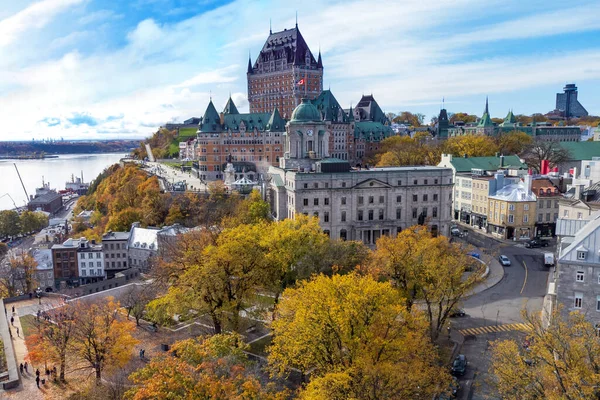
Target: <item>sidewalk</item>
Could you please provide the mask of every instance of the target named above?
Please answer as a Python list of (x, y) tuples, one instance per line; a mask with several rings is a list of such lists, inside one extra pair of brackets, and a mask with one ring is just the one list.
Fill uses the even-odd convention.
[[(35, 368), (28, 362), (28, 373), (24, 372), (21, 376), (21, 385), (15, 389), (8, 390), (2, 393), (2, 399), (13, 399), (44, 400), (47, 390), (40, 382), (40, 389), (37, 388), (35, 378)], [(10, 311), (11, 304), (6, 306), (9, 311), (9, 316), (14, 316), (14, 324), (9, 326), (12, 334), (12, 341), (18, 365), (25, 362), (28, 352), (26, 347), (23, 333), (19, 315), (18, 308), (13, 315)], [(41, 378), (45, 378), (45, 374), (40, 367)], [(17, 336), (16, 328), (19, 328), (19, 336)], [(46, 386), (50, 385), (47, 381)]]
[(484, 291), (494, 286), (500, 282), (503, 278), (504, 274), (504, 268), (500, 265), (499, 261), (492, 257), (487, 266), (488, 270), (487, 275), (482, 282), (481, 282), (474, 287), (472, 292), (465, 298), (467, 298), (474, 295)]

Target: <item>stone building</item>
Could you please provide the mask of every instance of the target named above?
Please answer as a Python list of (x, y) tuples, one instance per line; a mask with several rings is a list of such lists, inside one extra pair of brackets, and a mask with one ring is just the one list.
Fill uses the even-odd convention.
[(129, 268), (128, 261), (128, 249), (127, 247), (130, 236), (130, 232), (118, 232), (110, 231), (102, 236), (102, 245), (105, 268), (104, 268), (109, 279), (113, 278), (115, 274)]
[(80, 238), (78, 246), (78, 271), (81, 284), (87, 284), (97, 282), (106, 278), (104, 270), (104, 257), (102, 245), (96, 244), (94, 240), (89, 241), (85, 238)]
[(504, 239), (512, 239), (519, 240), (533, 238), (536, 218), (537, 200), (536, 196), (531, 191), (532, 176), (526, 175), (523, 182), (507, 185), (497, 190), (494, 195), (489, 195), (488, 212), (488, 231), (494, 235)]
[(594, 218), (581, 227), (574, 237), (565, 237), (559, 254), (554, 293), (556, 300), (554, 306), (562, 306), (562, 313), (566, 315), (573, 311), (579, 311), (585, 314), (588, 320), (600, 328), (600, 289), (600, 214), (596, 213)]
[(300, 104), (302, 98), (315, 99), (323, 90), (323, 65), (320, 51), (316, 59), (312, 53), (300, 32), (297, 23), (295, 28), (274, 33), (271, 31), (254, 64), (248, 59), (247, 78), (250, 113), (271, 113), (276, 107), (283, 117), (288, 119), (296, 106)]
[(77, 286), (81, 284), (91, 283), (105, 278), (104, 269), (104, 258), (101, 245), (97, 245), (94, 240), (89, 241), (84, 237), (77, 239), (68, 239), (61, 244), (56, 244), (51, 247), (54, 272), (55, 286), (58, 288), (66, 286)]
[(54, 277), (54, 271), (52, 254), (52, 250), (44, 248), (33, 249), (32, 256), (36, 262), (36, 267), (34, 275), (34, 279), (38, 282), (39, 287), (44, 291), (53, 291), (55, 286)]
[(128, 251), (128, 266), (139, 269), (143, 272), (147, 272), (150, 267), (149, 260), (158, 253), (158, 241), (157, 236), (160, 229), (158, 228), (141, 228), (139, 222), (132, 223), (129, 240), (127, 245)]
[(322, 229), (333, 238), (347, 240), (360, 240), (371, 247), (381, 235), (395, 235), (403, 229), (416, 224), (428, 225), (434, 234), (447, 234), (450, 227), (452, 190), (452, 169), (426, 166), (412, 167), (398, 167), (363, 169), (352, 169), (348, 161), (329, 157), (329, 134), (316, 106), (305, 99), (294, 111), (286, 127), (285, 153), (278, 167), (269, 167), (269, 200), (274, 218), (280, 220), (302, 214), (318, 217)]
[(556, 93), (556, 109), (562, 112), (563, 117), (567, 119), (572, 118), (577, 118), (589, 116), (587, 111), (581, 104), (577, 99), (578, 95), (577, 88), (575, 84), (566, 84), (563, 89), (563, 93)]

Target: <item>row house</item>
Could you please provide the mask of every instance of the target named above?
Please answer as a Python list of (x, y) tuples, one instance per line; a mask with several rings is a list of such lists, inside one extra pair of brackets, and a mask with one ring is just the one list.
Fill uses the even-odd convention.
[(55, 287), (59, 288), (67, 286), (75, 286), (99, 281), (105, 279), (104, 264), (104, 257), (101, 245), (96, 244), (94, 240), (89, 241), (84, 237), (77, 239), (70, 238), (61, 244), (54, 244), (51, 249), (54, 272)]

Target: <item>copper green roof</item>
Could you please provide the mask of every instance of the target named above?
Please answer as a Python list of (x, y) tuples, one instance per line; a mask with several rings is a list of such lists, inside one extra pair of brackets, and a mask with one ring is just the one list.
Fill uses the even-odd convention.
[(376, 141), (380, 141), (394, 134), (392, 128), (385, 125), (380, 122), (366, 121), (355, 122), (355, 138), (359, 138), (370, 139), (371, 137)]
[(480, 127), (493, 127), (494, 125), (488, 113), (484, 113), (482, 117), (479, 121), (477, 126)]
[(232, 99), (231, 96), (230, 96), (227, 102), (223, 111), (224, 114), (239, 114), (239, 112)]
[(199, 132), (220, 132), (220, 117), (211, 99), (209, 104), (200, 123)]
[(570, 155), (569, 160), (574, 161), (588, 160), (592, 160), (592, 157), (600, 157), (600, 142), (596, 141), (592, 141), (590, 142), (587, 141), (583, 142), (559, 142), (560, 147), (569, 151)]
[(512, 110), (510, 110), (507, 115), (504, 119), (503, 124), (516, 124), (517, 122), (516, 118), (513, 113)]
[(321, 116), (318, 110), (315, 106), (309, 99), (303, 98), (301, 103), (293, 110), (291, 118), (290, 123), (294, 124), (295, 123), (318, 122), (322, 121)]
[(285, 129), (285, 121), (281, 116), (279, 112), (277, 107), (276, 107), (271, 115), (267, 124), (267, 128), (268, 130), (277, 132), (286, 130)]
[(494, 171), (500, 168), (523, 169), (527, 169), (527, 165), (521, 162), (521, 161), (517, 155), (506, 155), (502, 163), (501, 157), (489, 156), (491, 157), (453, 157), (450, 162), (456, 171), (457, 173), (466, 172), (470, 172), (474, 169), (479, 169), (487, 171)]
[(320, 93), (320, 95), (315, 99), (311, 101), (317, 108), (321, 115), (323, 120), (327, 121), (338, 122), (349, 122), (349, 118), (340, 105), (330, 90), (325, 90)]

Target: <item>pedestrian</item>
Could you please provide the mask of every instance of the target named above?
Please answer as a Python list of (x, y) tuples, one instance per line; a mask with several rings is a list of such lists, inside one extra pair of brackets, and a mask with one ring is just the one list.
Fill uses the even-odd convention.
[(40, 388), (39, 384), (40, 380), (39, 376), (37, 376), (36, 379), (36, 384), (38, 388)]
[(47, 367), (45, 373), (47, 377), (48, 378), (50, 374), (50, 371)]
[(140, 359), (143, 359), (143, 349), (140, 349), (139, 354)]
[(57, 374), (57, 370), (56, 366), (53, 367), (53, 372), (56, 379)]
[(16, 328), (17, 335), (19, 338), (19, 327)]
[(28, 363), (26, 362), (25, 361), (24, 366), (25, 372), (28, 373)]
[(29, 298), (32, 299), (33, 295), (30, 291), (29, 296)]
[(11, 325), (15, 326), (14, 325), (14, 317), (11, 316), (10, 322), (11, 320)]
[(20, 369), (20, 373), (23, 374), (24, 368), (23, 363), (21, 363), (19, 369)]
[(145, 358), (145, 349), (142, 349), (142, 357)]
[(15, 312), (15, 308), (16, 307), (12, 306), (12, 311), (13, 315)]
[(40, 376), (40, 372), (38, 368), (36, 371), (36, 376), (39, 377)]

